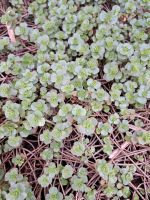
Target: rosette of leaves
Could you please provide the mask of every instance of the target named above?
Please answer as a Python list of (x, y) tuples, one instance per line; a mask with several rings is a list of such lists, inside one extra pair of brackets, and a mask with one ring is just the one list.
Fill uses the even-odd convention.
[(81, 47), (84, 45), (84, 41), (81, 37), (80, 34), (76, 33), (75, 32), (73, 36), (69, 38), (68, 43), (69, 44), (71, 49), (76, 51), (80, 51)]
[(20, 118), (20, 104), (16, 103), (13, 102), (9, 100), (9, 101), (6, 102), (2, 109), (3, 109), (4, 113), (5, 113), (6, 119), (10, 120), (14, 122), (18, 122)]
[(35, 128), (39, 126), (44, 126), (45, 124), (45, 119), (43, 115), (40, 111), (32, 111), (31, 113), (30, 111), (26, 117), (27, 121), (31, 127)]
[(136, 94), (136, 100), (139, 104), (143, 105), (147, 103), (147, 101), (150, 97), (150, 95), (149, 86), (145, 85), (142, 84), (142, 86), (141, 84)]
[(109, 122), (104, 123), (100, 122), (99, 122), (96, 130), (97, 134), (101, 134), (102, 136), (106, 136), (110, 133), (112, 133), (113, 129), (113, 128)]
[(90, 91), (94, 91), (94, 88), (96, 90), (100, 88), (101, 87), (101, 83), (96, 80), (95, 80), (91, 78), (87, 80), (88, 90)]
[(36, 88), (33, 83), (26, 80), (24, 79), (26, 78), (20, 78), (22, 79), (18, 79), (15, 83), (15, 90), (16, 88), (19, 92), (19, 96), (18, 94), (19, 99), (23, 100), (30, 99), (32, 103), (32, 101), (36, 98), (35, 97)]
[(126, 185), (127, 185), (132, 181), (134, 173), (135, 173), (136, 169), (134, 165), (130, 165), (132, 166), (128, 166), (124, 168), (122, 168), (120, 169), (121, 175), (121, 179), (123, 184)]
[(110, 115), (108, 120), (109, 122), (109, 123), (117, 125), (118, 123), (119, 125), (120, 119), (120, 118), (118, 114), (119, 113), (115, 113)]
[(42, 175), (38, 178), (38, 182), (41, 186), (42, 187), (44, 188), (49, 186), (50, 183), (51, 185), (52, 179), (50, 177), (44, 174)]
[(7, 142), (10, 147), (15, 148), (19, 147), (21, 145), (22, 141), (22, 137), (20, 136), (9, 136)]
[(73, 166), (68, 165), (64, 165), (66, 166), (62, 169), (62, 177), (65, 179), (71, 178), (73, 174), (74, 170), (72, 167)]
[(57, 72), (53, 72), (51, 75), (51, 82), (53, 82), (55, 87), (55, 88), (59, 89), (63, 86), (65, 86), (70, 83), (70, 79), (72, 78), (70, 74), (66, 72), (67, 73)]
[(16, 168), (14, 168), (12, 169), (5, 174), (5, 180), (9, 182), (10, 186), (8, 191), (6, 192), (7, 191), (2, 191), (2, 194), (4, 198), (8, 200), (13, 199), (11, 200), (31, 199), (35, 200), (35, 197), (28, 182), (27, 181), (22, 175), (18, 173), (18, 169)]
[(101, 103), (98, 101), (91, 101), (91, 107), (93, 112), (98, 112), (102, 110), (103, 108), (103, 103)]
[(51, 132), (52, 137), (55, 141), (59, 142), (63, 142), (61, 141), (70, 135), (72, 131), (72, 127), (69, 122), (65, 122), (63, 123), (57, 123)]
[(118, 22), (118, 18), (120, 10), (120, 7), (117, 5), (115, 5), (111, 8), (113, 9), (109, 12), (104, 11), (102, 10), (99, 16), (99, 21), (108, 24), (106, 23), (110, 23), (114, 25), (115, 24)]
[(17, 133), (17, 126), (18, 128), (17, 124), (13, 123), (9, 121), (5, 122), (2, 126), (1, 124), (0, 131), (0, 139), (4, 138), (6, 135), (6, 137), (11, 136), (15, 136)]
[(85, 150), (85, 144), (82, 142), (78, 141), (74, 143), (71, 150), (71, 153), (76, 156), (82, 156), (84, 154)]
[(61, 88), (62, 92), (67, 93), (65, 94), (69, 96), (70, 95), (71, 95), (74, 90), (74, 85), (70, 83), (69, 85), (62, 86)]
[(111, 100), (113, 101), (117, 101), (121, 96), (122, 90), (122, 84), (120, 83), (113, 83), (110, 91)]
[(18, 7), (23, 6), (23, 0), (18, 0), (16, 1), (12, 0), (11, 3), (14, 7)]
[(148, 44), (144, 43), (140, 46), (140, 49), (141, 59), (143, 62), (147, 62), (150, 58), (150, 48)]
[(100, 102), (108, 101), (109, 99), (109, 94), (102, 88), (100, 88), (95, 91), (93, 91), (91, 95), (93, 99), (95, 99)]
[(96, 194), (96, 190), (92, 189), (89, 189), (85, 195), (85, 198), (88, 200), (95, 200)]
[(5, 3), (4, 3), (6, 7), (8, 7), (6, 10), (1, 17), (0, 17), (2, 25), (3, 24), (7, 24), (5, 23), (12, 25), (10, 26), (15, 25), (16, 25), (18, 18), (19, 17), (22, 15), (18, 12), (16, 12), (16, 10), (10, 7), (9, 8), (7, 4), (9, 2), (5, 1)]
[(135, 134), (135, 138), (136, 137), (139, 144), (145, 145), (149, 145), (150, 143), (150, 132), (148, 131), (139, 131)]
[(27, 40), (28, 38), (29, 33), (29, 29), (27, 25), (27, 23), (23, 22), (19, 24), (20, 25), (15, 28), (15, 33), (16, 35), (21, 37), (22, 39)]
[(89, 118), (83, 121), (82, 124), (77, 126), (77, 130), (82, 134), (86, 135), (90, 135), (94, 134), (96, 127), (97, 123), (98, 123), (96, 118), (92, 117), (93, 118)]
[(102, 40), (102, 42), (97, 41), (99, 42), (93, 43), (92, 43), (90, 47), (92, 56), (94, 59), (102, 59), (104, 55), (105, 51), (105, 44)]
[(5, 179), (7, 182), (8, 180), (10, 184), (16, 183), (22, 181), (23, 180), (23, 176), (20, 174), (18, 174), (18, 169), (16, 168), (11, 169), (9, 172), (8, 171), (5, 175)]
[(44, 168), (44, 173), (38, 178), (38, 182), (41, 186), (42, 187), (48, 187), (49, 185), (50, 184), (51, 184), (53, 179), (58, 173), (58, 169), (55, 164), (56, 163), (51, 162), (48, 166)]
[(129, 129), (129, 124), (128, 120), (123, 120), (116, 126), (118, 126), (118, 130), (122, 133), (124, 133), (128, 131)]
[(40, 155), (42, 158), (44, 160), (48, 161), (53, 159), (53, 150), (51, 148), (47, 148), (41, 152)]
[(41, 135), (40, 133), (40, 141), (44, 142), (44, 144), (50, 144), (52, 140), (52, 135), (50, 130), (49, 129), (45, 129)]
[(7, 98), (12, 97), (10, 96), (15, 96), (17, 93), (18, 92), (14, 89), (13, 88), (12, 84), (8, 84), (4, 83), (0, 85), (0, 97)]
[(88, 180), (87, 175), (87, 171), (86, 169), (82, 167), (83, 168), (79, 168), (77, 175), (74, 175), (71, 179), (71, 186), (74, 191), (76, 191), (87, 192), (88, 190), (88, 188), (86, 184)]
[(112, 165), (114, 164), (108, 163), (107, 162), (107, 161), (103, 159), (101, 160), (97, 160), (96, 165), (96, 169), (99, 174), (102, 178), (103, 179), (109, 183), (110, 184), (115, 184), (117, 180), (117, 169)]
[(12, 158), (12, 160), (13, 164), (19, 166), (20, 167), (24, 162), (24, 158), (23, 154), (21, 155), (22, 154), (17, 154), (16, 156)]
[[(72, 110), (72, 106), (73, 107), (71, 104), (68, 103), (60, 105), (60, 108), (58, 114), (59, 116), (64, 118), (64, 117), (68, 118), (66, 117), (71, 114)], [(82, 108), (82, 107), (81, 106), (81, 108)]]
[(109, 137), (104, 137), (103, 139), (104, 143), (103, 148), (103, 152), (109, 155), (112, 153), (113, 147), (112, 143)]
[(9, 187), (9, 191), (8, 195), (6, 192), (5, 195), (6, 200), (11, 200), (9, 199), (18, 200), (24, 199), (22, 200), (26, 199), (27, 195), (26, 193), (26, 189), (24, 185), (25, 184), (19, 183), (15, 183), (17, 184), (12, 185), (10, 189)]
[(38, 111), (36, 112), (47, 113), (48, 111), (48, 107), (45, 102), (44, 100), (40, 99), (36, 102), (33, 102), (31, 105), (31, 110), (33, 110), (34, 112)]
[(85, 108), (81, 107), (83, 106), (78, 105), (74, 105), (72, 109), (72, 112), (73, 116), (78, 117), (82, 117), (86, 116), (86, 112)]
[(36, 42), (40, 49), (40, 50), (45, 51), (48, 49), (49, 42), (50, 42), (49, 36), (46, 34), (42, 34), (44, 35), (41, 35), (38, 37)]
[(49, 190), (49, 192), (50, 193), (46, 194), (46, 198), (45, 196), (46, 200), (63, 200), (63, 196), (61, 192), (60, 193), (56, 187), (51, 187)]
[(127, 69), (129, 76), (131, 76), (138, 77), (141, 73), (141, 72), (145, 71), (145, 70), (144, 66), (143, 68), (140, 62), (140, 60), (136, 61), (132, 61), (131, 59), (131, 62), (127, 63), (125, 66), (126, 70)]
[(120, 43), (119, 45), (118, 43), (117, 49), (117, 53), (118, 51), (119, 58), (124, 59), (129, 58), (133, 55), (134, 51), (134, 50), (133, 46), (129, 43)]
[(134, 13), (136, 10), (136, 5), (135, 5), (133, 0), (130, 0), (126, 2), (125, 5), (125, 9), (127, 13)]
[(108, 81), (110, 81), (116, 78), (117, 78), (117, 74), (119, 71), (118, 66), (116, 62), (112, 62), (110, 63), (106, 63), (108, 64), (104, 65), (104, 71), (105, 73), (104, 78)]

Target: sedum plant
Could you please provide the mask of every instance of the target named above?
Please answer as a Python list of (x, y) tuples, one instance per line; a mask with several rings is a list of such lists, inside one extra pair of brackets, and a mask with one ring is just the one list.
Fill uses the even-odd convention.
[(97, 124), (97, 120), (94, 118), (89, 118), (85, 120), (84, 120), (82, 124), (77, 127), (77, 128), (79, 132), (85, 135), (91, 135), (95, 132), (95, 128)]
[(20, 167), (24, 162), (24, 158), (23, 154), (21, 155), (22, 154), (17, 154), (16, 156), (12, 158), (12, 161), (14, 165), (18, 165)]
[(25, 200), (29, 200), (31, 199), (35, 200), (36, 199), (33, 192), (32, 193), (31, 187), (27, 180), (20, 174), (18, 173), (18, 169), (16, 168), (12, 168), (10, 171), (5, 174), (5, 180), (9, 182), (10, 186), (8, 190), (2, 192), (2, 199), (11, 200), (9, 199), (17, 200), (21, 200), (21, 199)]
[(62, 200), (63, 198), (63, 196), (61, 192), (60, 193), (56, 187), (51, 187), (49, 190), (49, 192), (46, 196), (46, 200)]
[(75, 142), (73, 145), (72, 150), (71, 148), (71, 153), (76, 156), (81, 156), (84, 154), (85, 148), (85, 144), (83, 142), (77, 141), (79, 142)]
[(14, 122), (18, 122), (20, 118), (19, 113), (20, 115), (20, 104), (14, 103), (11, 101), (7, 101), (5, 105), (3, 106), (3, 110), (7, 119), (13, 121)]
[[(71, 200), (78, 199), (97, 200), (101, 198), (114, 200), (119, 199), (147, 199), (148, 188), (146, 183), (148, 171), (146, 164), (148, 156), (144, 148), (148, 149), (150, 143), (149, 120), (150, 80), (150, 56), (149, 33), (150, 17), (148, 0), (118, 0), (114, 1), (98, 0), (34, 0), (30, 1), (16, 0), (8, 0), (4, 5), (0, 3), (1, 10), (0, 21), (1, 36), (0, 41), (0, 148), (1, 159), (0, 168), (3, 164), (6, 172), (2, 174), (2, 185), (0, 179), (0, 199), (25, 200), (43, 199), (43, 193), (46, 200)], [(145, 185), (135, 185), (135, 180), (139, 180), (138, 176), (143, 177)], [(127, 154), (138, 149), (136, 157), (125, 156), (123, 151)], [(30, 185), (20, 172), (29, 177)], [(7, 188), (3, 190), (3, 182), (6, 183)], [(130, 146), (124, 150), (124, 143)], [(132, 166), (132, 162), (136, 165), (137, 170)], [(142, 159), (141, 152), (145, 152)], [(36, 194), (32, 192), (30, 184)], [(117, 151), (117, 156), (112, 157)], [(133, 192), (134, 187), (138, 188)]]
[(72, 177), (74, 170), (70, 165), (65, 165), (65, 166), (62, 170), (62, 177), (66, 179)]

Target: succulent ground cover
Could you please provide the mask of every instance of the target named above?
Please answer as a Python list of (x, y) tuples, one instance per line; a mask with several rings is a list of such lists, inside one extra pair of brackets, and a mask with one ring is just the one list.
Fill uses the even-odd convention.
[(35, 0), (11, 0), (9, 1), (0, 1), (0, 138), (0, 200), (108, 200), (150, 200), (150, 45), (149, 41), (150, 21), (150, 0)]

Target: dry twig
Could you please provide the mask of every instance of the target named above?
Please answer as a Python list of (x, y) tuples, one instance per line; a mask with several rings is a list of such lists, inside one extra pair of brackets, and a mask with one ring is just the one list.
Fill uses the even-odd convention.
[(10, 25), (6, 25), (8, 34), (9, 37), (11, 42), (14, 43), (16, 43), (16, 39), (15, 36), (14, 31)]
[(109, 157), (109, 159), (113, 160), (115, 158), (128, 146), (129, 146), (130, 142), (125, 141), (121, 146), (122, 147), (118, 148), (117, 149), (113, 151)]

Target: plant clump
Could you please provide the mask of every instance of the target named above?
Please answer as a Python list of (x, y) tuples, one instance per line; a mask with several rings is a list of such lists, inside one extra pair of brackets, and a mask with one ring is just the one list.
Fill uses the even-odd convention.
[(150, 188), (149, 184), (150, 174), (149, 164), (150, 136), (150, 50), (149, 35), (150, 16), (149, 12), (150, 4), (148, 0), (109, 0), (9, 0), (4, 4), (0, 2), (0, 110), (0, 199), (13, 200), (72, 200), (76, 199), (97, 200), (104, 199), (117, 200), (121, 199), (146, 200), (150, 199)]

